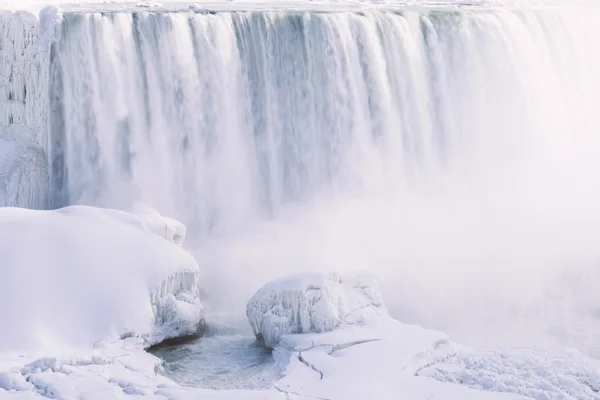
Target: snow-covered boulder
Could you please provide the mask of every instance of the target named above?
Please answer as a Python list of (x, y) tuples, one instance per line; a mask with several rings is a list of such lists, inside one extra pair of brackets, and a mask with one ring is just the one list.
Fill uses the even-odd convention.
[(150, 231), (179, 246), (182, 246), (184, 240), (185, 240), (187, 229), (185, 225), (177, 220), (162, 216), (157, 210), (143, 203), (136, 203), (133, 208), (133, 213), (138, 216), (146, 228)]
[(98, 340), (130, 336), (142, 336), (150, 346), (165, 339), (202, 333), (204, 326), (204, 313), (199, 297), (198, 281), (199, 269), (196, 259), (179, 247), (148, 231), (138, 217), (125, 212), (81, 206), (76, 206), (53, 211), (38, 211), (16, 208), (0, 208), (0, 262), (2, 274), (0, 281), (0, 303), (2, 307), (2, 326), (7, 329), (0, 329), (0, 351), (22, 351), (93, 346)]
[(342, 324), (352, 324), (362, 322), (373, 316), (387, 313), (375, 280), (366, 278), (346, 280), (335, 274), (328, 275), (316, 273), (293, 276), (270, 282), (263, 287), (252, 297), (247, 306), (247, 316), (258, 341), (271, 348), (275, 346), (283, 334), (320, 333), (333, 330)]

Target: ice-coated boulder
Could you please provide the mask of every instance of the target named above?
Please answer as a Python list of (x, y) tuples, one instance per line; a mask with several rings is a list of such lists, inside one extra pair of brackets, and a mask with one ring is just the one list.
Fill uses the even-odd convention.
[(283, 334), (320, 333), (333, 330), (342, 324), (360, 323), (371, 316), (386, 313), (376, 280), (368, 278), (344, 279), (336, 274), (313, 273), (293, 276), (273, 281), (265, 285), (252, 297), (247, 306), (247, 316), (258, 341), (271, 348), (275, 346)]

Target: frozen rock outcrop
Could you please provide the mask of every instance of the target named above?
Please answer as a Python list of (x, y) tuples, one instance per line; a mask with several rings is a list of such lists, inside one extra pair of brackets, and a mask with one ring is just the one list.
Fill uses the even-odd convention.
[(8, 306), (3, 310), (2, 323), (12, 328), (0, 330), (0, 351), (20, 351), (67, 348), (89, 348), (102, 339), (116, 339), (131, 336), (142, 337), (148, 347), (170, 338), (201, 334), (204, 326), (204, 311), (200, 300), (198, 287), (199, 267), (193, 256), (179, 247), (148, 231), (137, 216), (120, 211), (82, 206), (74, 206), (52, 211), (39, 211), (17, 208), (0, 208), (0, 256), (3, 278), (0, 282), (0, 303)]
[(335, 274), (328, 275), (315, 273), (287, 277), (268, 283), (257, 292), (247, 305), (247, 316), (258, 341), (271, 348), (275, 346), (283, 334), (320, 333), (333, 330), (342, 324), (351, 324), (361, 322), (374, 315), (387, 313), (375, 280), (366, 278), (344, 279)]
[(0, 206), (14, 206), (41, 209), (47, 207), (48, 178), (47, 159), (46, 155), (42, 148), (33, 140), (31, 131), (24, 127), (18, 127), (13, 125), (5, 129), (0, 129)]
[(46, 7), (37, 15), (25, 11), (9, 12), (0, 10), (0, 206), (14, 206), (41, 209), (47, 208), (49, 184), (48, 151), (48, 99), (49, 61), (51, 44), (57, 37), (61, 15), (56, 7)]

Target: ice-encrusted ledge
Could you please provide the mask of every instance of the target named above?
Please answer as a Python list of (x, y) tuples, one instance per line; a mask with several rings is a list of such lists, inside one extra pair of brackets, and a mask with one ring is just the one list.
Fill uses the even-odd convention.
[(338, 275), (314, 273), (287, 277), (268, 283), (257, 292), (247, 305), (247, 316), (258, 341), (271, 348), (275, 347), (282, 336), (287, 334), (320, 333), (334, 330), (342, 324), (353, 324), (363, 322), (376, 315), (387, 314), (376, 281), (371, 278), (363, 278), (344, 279)]
[(0, 11), (0, 206), (17, 206), (33, 208), (46, 208), (48, 203), (47, 197), (49, 181), (48, 154), (49, 83), (50, 59), (51, 45), (58, 38), (61, 15), (57, 7), (46, 7), (38, 14), (22, 11), (16, 12)]
[(173, 338), (192, 337), (202, 336), (206, 328), (203, 305), (200, 300), (200, 293), (198, 285), (199, 274), (197, 270), (182, 270), (170, 275), (158, 285), (154, 289), (150, 296), (154, 318), (154, 326), (147, 342), (147, 346), (152, 346)]
[(131, 337), (143, 338), (146, 347), (171, 338), (200, 335), (204, 329), (204, 311), (200, 300), (198, 284), (199, 267), (193, 256), (172, 242), (149, 232), (137, 216), (120, 211), (83, 206), (74, 206), (52, 211), (39, 211), (17, 208), (0, 208), (0, 257), (2, 261), (3, 279), (0, 283), (0, 302), (13, 305), (3, 312), (3, 322), (13, 329), (0, 331), (0, 350), (36, 350), (51, 347), (88, 348), (100, 341)]

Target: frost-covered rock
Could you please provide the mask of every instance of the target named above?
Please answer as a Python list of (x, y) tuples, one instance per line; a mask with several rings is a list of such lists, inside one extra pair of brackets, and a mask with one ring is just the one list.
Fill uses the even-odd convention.
[(0, 130), (0, 206), (15, 206), (41, 209), (47, 207), (48, 178), (47, 157), (42, 148), (33, 140), (31, 131), (26, 128), (13, 126)]
[(186, 226), (182, 223), (176, 220), (163, 216), (155, 209), (143, 203), (136, 203), (133, 208), (133, 213), (138, 216), (146, 228), (150, 231), (181, 247), (186, 236), (187, 230)]
[(314, 332), (319, 333), (330, 331), (344, 323), (348, 324), (361, 322), (374, 315), (387, 314), (377, 284), (373, 279), (358, 279), (346, 280), (335, 274), (328, 275), (315, 273), (288, 277), (268, 283), (256, 293), (247, 305), (247, 316), (258, 340), (268, 347), (274, 347), (282, 335)]
[(60, 13), (56, 7), (47, 7), (37, 15), (27, 12), (8, 12), (0, 10), (0, 206), (13, 206), (33, 208), (46, 208), (49, 182), (48, 153), (48, 80), (50, 48), (57, 35), (60, 18)]
[(2, 269), (0, 284), (0, 304), (4, 305), (2, 313), (2, 325), (11, 329), (0, 329), (0, 351), (42, 350), (48, 348), (91, 347), (101, 339), (134, 336), (143, 337), (148, 346), (173, 337), (193, 335), (203, 332), (204, 312), (200, 301), (198, 284), (199, 268), (195, 259), (179, 247), (149, 232), (137, 216), (125, 212), (81, 206), (76, 206), (53, 211), (38, 211), (16, 208), (0, 208), (0, 257)]

